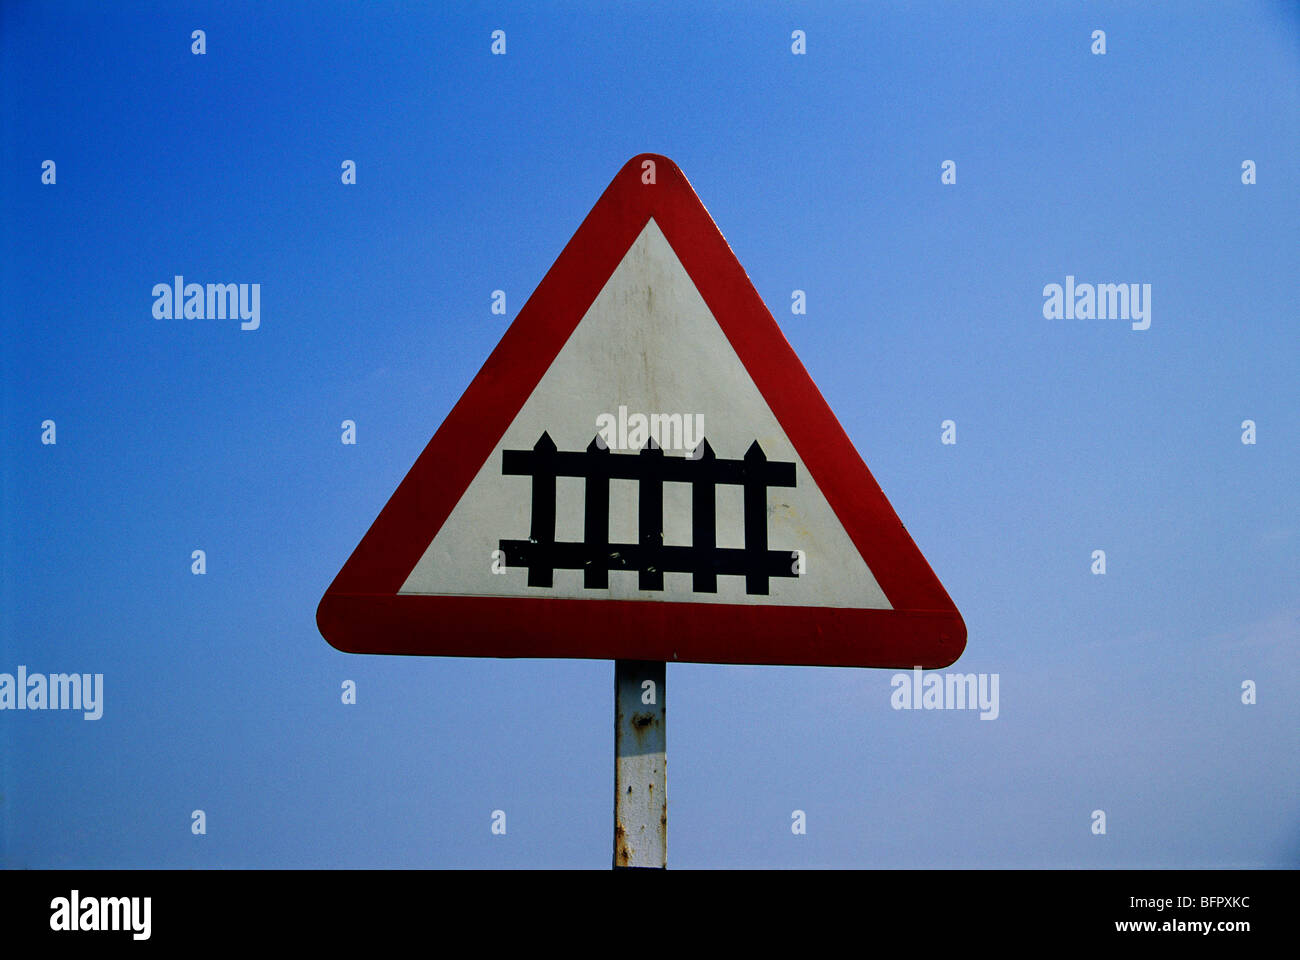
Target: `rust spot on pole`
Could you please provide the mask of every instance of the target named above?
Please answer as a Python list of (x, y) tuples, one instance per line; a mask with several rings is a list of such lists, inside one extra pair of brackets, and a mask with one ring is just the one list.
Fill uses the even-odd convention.
[(626, 837), (625, 832), (621, 824), (617, 824), (615, 832), (615, 840), (614, 861), (615, 867), (625, 867), (630, 865), (631, 853), (626, 843)]

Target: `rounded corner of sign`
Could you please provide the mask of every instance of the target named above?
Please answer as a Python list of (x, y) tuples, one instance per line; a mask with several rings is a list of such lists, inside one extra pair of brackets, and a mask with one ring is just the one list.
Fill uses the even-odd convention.
[(668, 156), (653, 152), (642, 152), (630, 158), (623, 167), (624, 172), (635, 175), (638, 179), (642, 179), (647, 169), (645, 164), (650, 163), (654, 165), (656, 177), (665, 170), (681, 175), (680, 167)]
[(339, 618), (333, 607), (333, 597), (327, 593), (321, 600), (317, 607), (315, 619), (318, 631), (330, 646), (342, 653), (354, 653), (359, 652), (356, 648), (346, 645), (346, 641), (351, 635)]
[(947, 622), (940, 632), (939, 641), (935, 646), (936, 662), (929, 669), (940, 669), (955, 663), (963, 654), (967, 644), (968, 634), (966, 625), (959, 612), (954, 609), (945, 619)]
[(643, 151), (630, 158), (624, 166), (636, 164), (645, 160), (652, 160), (669, 164), (676, 168), (677, 164), (670, 158), (663, 154), (651, 151)]

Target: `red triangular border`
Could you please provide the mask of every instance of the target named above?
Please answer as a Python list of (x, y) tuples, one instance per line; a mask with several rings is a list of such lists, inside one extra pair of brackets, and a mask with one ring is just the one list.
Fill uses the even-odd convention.
[[(680, 169), (666, 157), (647, 153), (630, 159), (600, 198), (326, 591), (317, 611), (318, 628), (330, 644), (345, 652), (445, 656), (550, 657), (741, 663), (940, 668), (956, 660), (964, 648), (967, 630), (955, 606), (910, 537)], [(650, 217), (655, 219), (807, 468), (895, 609), (884, 610), (643, 601), (398, 595), (399, 588)], [(641, 182), (645, 160), (655, 161), (655, 184)]]

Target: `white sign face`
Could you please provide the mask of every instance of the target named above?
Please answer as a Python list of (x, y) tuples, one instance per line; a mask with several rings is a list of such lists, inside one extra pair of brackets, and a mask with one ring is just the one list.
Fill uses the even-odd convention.
[[(658, 225), (650, 219), (404, 581), (400, 595), (545, 597), (893, 609), (881, 587), (808, 471)], [(654, 551), (656, 571), (635, 557), (647, 511), (661, 523), (663, 551)], [(742, 463), (756, 442), (772, 471), (757, 493), (740, 482)], [(652, 435), (671, 469), (657, 483), (645, 484), (647, 456), (640, 453)], [(769, 556), (760, 572), (744, 549), (761, 519)], [(553, 543), (529, 543), (539, 511), (554, 510)], [(690, 457), (704, 439), (720, 465), (702, 496), (698, 479), (713, 468), (707, 456)], [(603, 549), (605, 570), (593, 577), (578, 556), (589, 556), (593, 541)], [(536, 459), (532, 453), (545, 434), (560, 460)], [(708, 543), (706, 504), (712, 499), (713, 543)], [(602, 528), (592, 537), (592, 510)], [(604, 448), (588, 450), (599, 434)]]

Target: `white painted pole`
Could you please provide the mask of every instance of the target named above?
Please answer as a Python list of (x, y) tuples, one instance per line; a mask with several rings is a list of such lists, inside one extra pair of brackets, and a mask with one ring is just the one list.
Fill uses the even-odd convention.
[(665, 662), (617, 660), (615, 664), (615, 741), (614, 868), (666, 868), (667, 805), (666, 782)]

